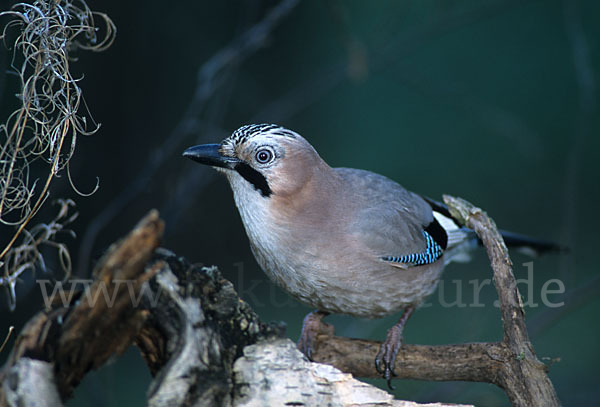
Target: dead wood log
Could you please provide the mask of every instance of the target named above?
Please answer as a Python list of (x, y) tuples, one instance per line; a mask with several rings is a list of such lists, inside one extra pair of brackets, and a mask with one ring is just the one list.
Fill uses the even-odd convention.
[[(29, 321), (16, 341), (8, 361), (0, 373), (2, 388), (0, 392), (0, 405), (34, 405), (14, 395), (21, 394), (31, 398), (31, 372), (47, 377), (46, 385), (36, 390), (48, 392), (47, 397), (38, 399), (41, 403), (54, 398), (55, 392), (63, 399), (69, 397), (75, 387), (89, 370), (100, 367), (113, 355), (119, 355), (127, 349), (142, 326), (148, 314), (146, 310), (132, 306), (129, 291), (121, 288), (117, 281), (129, 281), (133, 292), (138, 292), (146, 281), (156, 273), (159, 269), (146, 269), (146, 265), (158, 243), (164, 227), (156, 211), (151, 211), (126, 238), (110, 247), (95, 269), (96, 282), (72, 298), (72, 302), (39, 313)], [(102, 301), (105, 292), (112, 301)], [(41, 364), (34, 361), (46, 362)]]

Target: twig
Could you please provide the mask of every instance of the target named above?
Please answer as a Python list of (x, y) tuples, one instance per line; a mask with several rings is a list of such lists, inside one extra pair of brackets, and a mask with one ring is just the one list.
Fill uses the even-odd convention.
[(14, 326), (10, 326), (7, 334), (4, 341), (3, 342), (1, 346), (0, 344), (0, 353), (1, 353), (8, 342), (11, 335), (14, 330)]

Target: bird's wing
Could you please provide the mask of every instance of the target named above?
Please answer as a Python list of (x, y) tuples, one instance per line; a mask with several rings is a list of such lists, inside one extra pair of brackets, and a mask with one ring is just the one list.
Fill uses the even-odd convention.
[(406, 256), (426, 254), (431, 243), (424, 232), (431, 224), (435, 222), (431, 206), (419, 196), (407, 190), (395, 182), (383, 176), (366, 171), (353, 169), (339, 168), (335, 169), (342, 177), (348, 185), (347, 191), (351, 191), (346, 199), (353, 213), (348, 223), (349, 232), (373, 253), (381, 259), (396, 263), (401, 267), (414, 262), (398, 260), (417, 260)]

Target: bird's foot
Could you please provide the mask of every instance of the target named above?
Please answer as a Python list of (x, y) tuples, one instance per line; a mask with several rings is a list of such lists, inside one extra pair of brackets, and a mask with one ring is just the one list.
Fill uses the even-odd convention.
[(376, 370), (387, 380), (388, 386), (392, 389), (391, 381), (392, 377), (396, 375), (394, 371), (394, 366), (397, 355), (403, 343), (402, 328), (397, 325), (392, 326), (388, 331), (386, 339), (381, 346), (379, 351), (375, 359)]
[(403, 332), (404, 326), (412, 314), (415, 308), (411, 306), (405, 309), (398, 323), (389, 329), (387, 333), (386, 339), (381, 346), (379, 351), (375, 359), (375, 366), (378, 373), (382, 374), (383, 378), (387, 380), (388, 387), (393, 390), (394, 388), (391, 383), (392, 376), (396, 376), (394, 370), (394, 366), (398, 353), (402, 346), (403, 342)]
[(304, 318), (302, 330), (300, 337), (297, 344), (298, 349), (303, 353), (312, 361), (312, 354), (317, 335), (323, 334), (329, 336), (334, 336), (334, 329), (333, 325), (324, 322), (321, 320), (329, 314), (322, 311), (313, 311)]

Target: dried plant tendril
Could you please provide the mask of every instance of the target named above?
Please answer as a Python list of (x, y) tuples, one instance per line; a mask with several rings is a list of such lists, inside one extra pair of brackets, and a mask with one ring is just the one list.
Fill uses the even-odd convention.
[[(0, 12), (0, 18), (9, 20), (4, 26), (0, 37), (5, 47), (12, 51), (11, 67), (19, 80), (18, 107), (0, 127), (0, 222), (4, 228), (15, 228), (10, 238), (0, 246), (0, 285), (7, 288), (11, 310), (16, 306), (16, 284), (23, 273), (38, 269), (45, 270), (45, 263), (40, 251), (41, 246), (50, 246), (57, 251), (60, 266), (65, 276), (71, 272), (71, 260), (66, 246), (56, 241), (57, 234), (66, 232), (65, 226), (77, 216), (71, 214), (74, 201), (58, 199), (59, 213), (51, 222), (28, 227), (29, 223), (49, 197), (49, 187), (52, 181), (66, 171), (71, 185), (76, 192), (84, 196), (73, 184), (68, 164), (75, 151), (77, 136), (94, 134), (99, 127), (86, 109), (79, 110), (83, 102), (81, 88), (77, 85), (81, 78), (73, 77), (69, 66), (74, 60), (73, 51), (79, 50), (102, 51), (111, 46), (117, 30), (108, 15), (91, 11), (83, 0), (39, 0), (28, 3), (22, 2), (14, 5), (11, 10)], [(35, 162), (45, 163), (45, 175), (41, 178), (31, 177), (31, 165)], [(97, 185), (88, 195), (97, 190)]]

